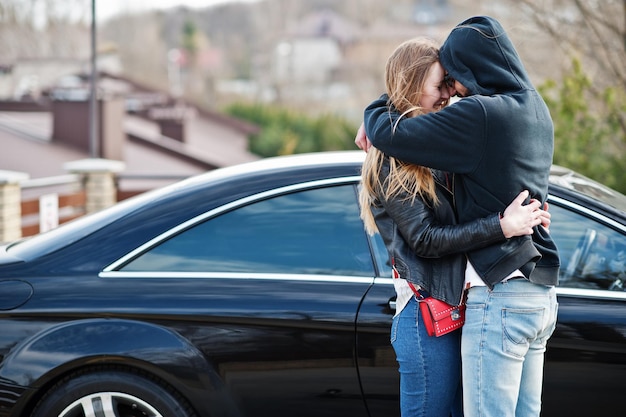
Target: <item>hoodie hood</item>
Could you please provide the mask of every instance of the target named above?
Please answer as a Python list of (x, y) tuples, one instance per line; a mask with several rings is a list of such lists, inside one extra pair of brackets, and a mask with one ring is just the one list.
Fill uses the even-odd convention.
[(514, 92), (523, 89), (534, 89), (531, 82), (519, 56), (510, 39), (498, 21), (490, 17), (484, 16), (478, 16), (465, 20), (454, 28), (440, 49), (440, 62), (450, 75), (468, 89), (470, 94), (491, 95), (499, 93)]

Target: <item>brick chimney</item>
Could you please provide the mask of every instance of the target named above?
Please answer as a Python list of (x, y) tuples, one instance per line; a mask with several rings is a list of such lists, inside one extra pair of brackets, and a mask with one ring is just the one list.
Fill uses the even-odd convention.
[(148, 112), (148, 117), (159, 125), (161, 135), (174, 139), (181, 142), (186, 142), (186, 127), (188, 120), (196, 116), (196, 112), (194, 108), (188, 107), (181, 103), (177, 103), (167, 107), (151, 107)]
[[(90, 131), (89, 127), (90, 113), (89, 100), (52, 100), (53, 126), (52, 141), (68, 145), (86, 152), (90, 152)], [(124, 132), (123, 123), (125, 112), (125, 103), (123, 97), (98, 99), (98, 122), (99, 154), (94, 157), (116, 160), (123, 160), (123, 148), (126, 137)]]

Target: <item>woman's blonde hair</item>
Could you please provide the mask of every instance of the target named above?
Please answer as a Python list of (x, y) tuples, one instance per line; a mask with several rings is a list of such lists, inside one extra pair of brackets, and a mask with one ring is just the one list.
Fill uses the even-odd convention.
[[(404, 192), (412, 204), (417, 196), (438, 205), (433, 176), (429, 168), (403, 162), (393, 157), (389, 157), (390, 171), (383, 184), (380, 180), (382, 165), (385, 155), (380, 151), (373, 147), (368, 152), (362, 167), (362, 185), (359, 196), (361, 213), (367, 232), (371, 234), (377, 233), (377, 229), (371, 209), (371, 205), (375, 204), (379, 192), (382, 199), (387, 199)], [(435, 42), (426, 38), (416, 38), (404, 42), (398, 46), (388, 59), (385, 70), (386, 91), (389, 97), (388, 104), (401, 114), (401, 117), (414, 117), (425, 113), (420, 104), (427, 76), (430, 69), (439, 59), (439, 49)]]

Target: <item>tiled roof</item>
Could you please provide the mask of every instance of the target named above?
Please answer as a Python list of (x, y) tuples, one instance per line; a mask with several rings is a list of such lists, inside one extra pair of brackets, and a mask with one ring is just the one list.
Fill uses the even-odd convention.
[[(216, 167), (227, 166), (259, 158), (247, 151), (247, 139), (239, 133), (235, 132), (226, 124), (216, 123), (200, 117), (189, 124), (186, 144), (161, 136), (158, 127), (154, 123), (128, 114), (124, 120), (124, 128), (127, 138), (123, 146), (123, 159), (127, 169), (123, 172), (147, 175), (153, 174), (192, 175)], [(29, 173), (30, 178), (37, 178), (67, 174), (63, 169), (63, 163), (90, 157), (88, 153), (52, 140), (52, 114), (47, 112), (0, 112), (0, 141), (2, 148), (0, 155), (0, 169)], [(136, 140), (128, 140), (131, 136)]]

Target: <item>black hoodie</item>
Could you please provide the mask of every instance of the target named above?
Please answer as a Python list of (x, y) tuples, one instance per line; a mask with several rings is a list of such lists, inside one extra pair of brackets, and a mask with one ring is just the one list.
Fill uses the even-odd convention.
[[(440, 52), (440, 61), (449, 74), (470, 91), (466, 97), (440, 111), (412, 118), (402, 118), (394, 130), (393, 126), (400, 115), (388, 106), (386, 94), (365, 108), (364, 121), (366, 133), (373, 145), (387, 154), (412, 163), (456, 173), (454, 189), (457, 215), (461, 223), (486, 216), (490, 213), (503, 212), (507, 205), (523, 190), (529, 190), (531, 197), (545, 203), (554, 145), (552, 121), (547, 106), (532, 84), (517, 52), (501, 25), (493, 18), (480, 16), (468, 19), (455, 27), (442, 46)], [(506, 242), (468, 253), (468, 258), (485, 283), (491, 288), (516, 269), (520, 269), (531, 282), (555, 286), (558, 280), (559, 259), (556, 247), (549, 234), (541, 227), (536, 227), (533, 235), (510, 239)]]

